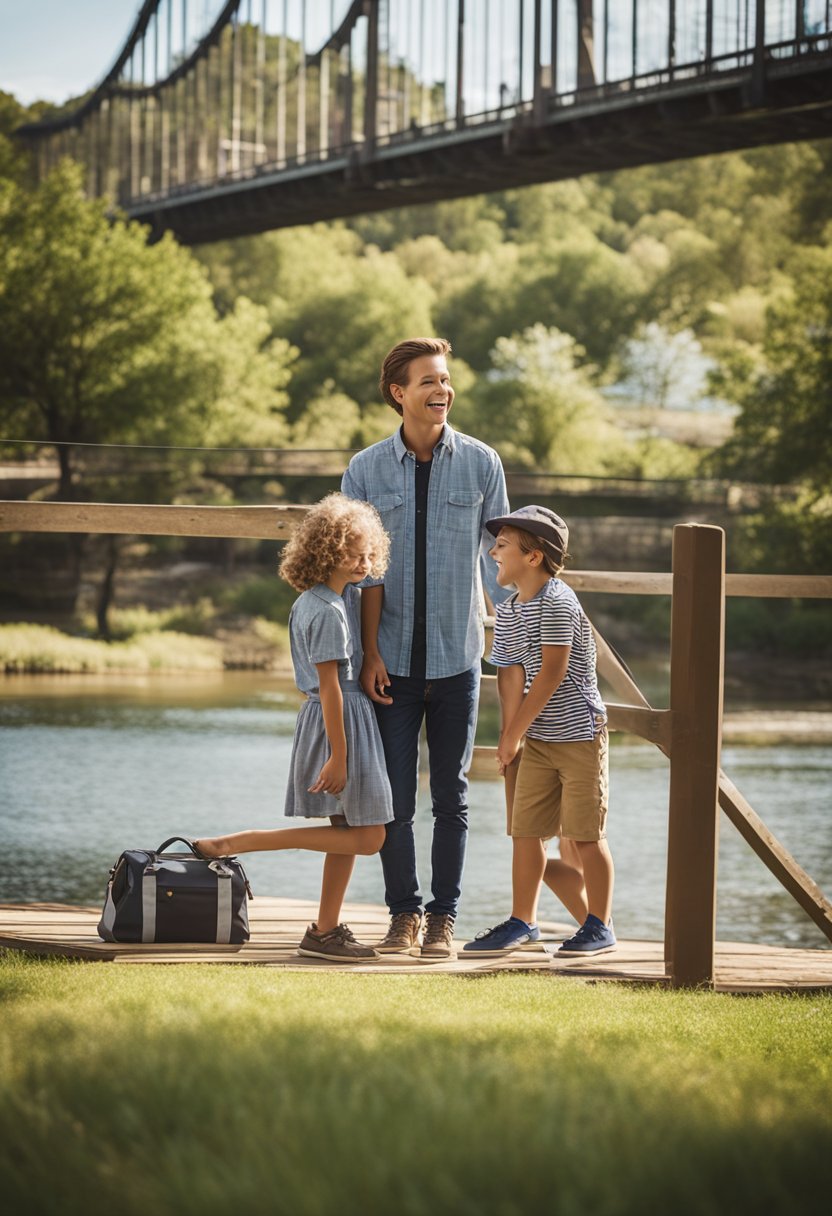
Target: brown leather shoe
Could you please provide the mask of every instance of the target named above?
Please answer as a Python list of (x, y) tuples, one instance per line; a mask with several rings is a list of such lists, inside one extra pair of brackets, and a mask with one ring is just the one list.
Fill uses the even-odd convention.
[(389, 928), (385, 937), (374, 948), (380, 953), (406, 953), (419, 946), (422, 926), (422, 914), (417, 912), (405, 912), (392, 915)]
[(420, 956), (423, 960), (438, 961), (451, 957), (454, 952), (453, 947), (454, 917), (449, 914), (428, 913), (426, 915), (426, 924), (423, 943)]
[(326, 959), (335, 962), (367, 962), (379, 957), (374, 948), (359, 943), (347, 925), (342, 923), (324, 934), (317, 932), (317, 926), (314, 922), (308, 928), (297, 950), (299, 955)]

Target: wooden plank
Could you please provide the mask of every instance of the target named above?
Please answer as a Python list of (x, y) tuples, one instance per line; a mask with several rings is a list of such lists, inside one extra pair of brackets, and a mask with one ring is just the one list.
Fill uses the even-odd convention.
[(617, 704), (608, 702), (606, 706), (608, 715), (608, 725), (611, 730), (628, 732), (655, 744), (667, 756), (670, 752), (671, 742), (672, 716), (671, 711)]
[(832, 598), (832, 576), (748, 574), (728, 574), (726, 578), (726, 595), (734, 597), (769, 598)]
[[(0, 906), (0, 945), (43, 955), (60, 955), (84, 961), (113, 962), (126, 966), (200, 964), (269, 966), (294, 971), (317, 970), (393, 976), (433, 973), (466, 975), (487, 974), (503, 971), (530, 972), (587, 983), (607, 982), (667, 984), (662, 943), (640, 940), (620, 940), (617, 952), (594, 959), (558, 958), (554, 952), (558, 937), (566, 936), (568, 926), (548, 921), (544, 927), (549, 936), (542, 948), (495, 959), (470, 958), (460, 951), (463, 941), (457, 941), (457, 956), (437, 964), (409, 956), (389, 956), (361, 965), (341, 965), (297, 956), (296, 947), (304, 926), (314, 914), (316, 905), (309, 901), (272, 897), (257, 897), (258, 913), (251, 915), (252, 939), (244, 945), (230, 948), (211, 945), (124, 945), (102, 942), (97, 936), (98, 908), (48, 904)], [(727, 992), (832, 991), (832, 951), (782, 948), (762, 944), (716, 943), (714, 988)], [(386, 924), (387, 910), (379, 905), (346, 905), (345, 918), (356, 927), (360, 923), (377, 930)], [(63, 925), (62, 937), (51, 928), (40, 934), (37, 927), (39, 917), (45, 926)]]
[[(766, 598), (832, 598), (832, 576), (807, 575), (728, 574), (725, 577), (725, 595), (733, 597)], [(564, 570), (559, 577), (577, 592), (591, 592), (624, 595), (672, 595), (672, 573)], [(493, 626), (493, 618), (486, 618), (486, 626)]]
[[(308, 510), (307, 506), (241, 506), (229, 507), (169, 505), (49, 502), (6, 500), (0, 502), (0, 532), (41, 532), (232, 537), (255, 539), (287, 539)], [(832, 598), (832, 576), (731, 574), (725, 577), (725, 594), (733, 596), (780, 598)], [(620, 594), (668, 595), (672, 593), (672, 574), (651, 572), (585, 571), (572, 570), (562, 572), (561, 578), (576, 591)], [(486, 627), (493, 627), (493, 617), (486, 617)]]
[(737, 788), (721, 770), (719, 780), (719, 805), (749, 845), (782, 885), (817, 925), (830, 941), (832, 941), (832, 905), (817, 885), (769, 830)]
[(564, 570), (559, 577), (577, 592), (593, 592), (629, 595), (670, 595), (672, 590), (672, 575), (668, 573)]
[[(628, 732), (654, 744), (667, 755), (670, 747), (671, 719), (671, 712), (611, 703), (607, 703), (609, 730)], [(496, 746), (478, 745), (474, 748), (474, 759), (478, 773), (484, 773), (488, 764), (492, 762), (496, 774)]]
[(724, 594), (725, 535), (722, 529), (708, 525), (688, 524), (673, 528), (673, 596), (672, 601), (670, 707), (672, 712), (665, 937), (665, 962), (674, 987), (713, 984), (718, 832), (717, 802), (722, 722), (725, 599)]
[(239, 506), (235, 507), (114, 504), (0, 501), (0, 532), (41, 531), (71, 533), (107, 533), (127, 535), (159, 535), (233, 537), (279, 540), (288, 538), (307, 509), (301, 506)]

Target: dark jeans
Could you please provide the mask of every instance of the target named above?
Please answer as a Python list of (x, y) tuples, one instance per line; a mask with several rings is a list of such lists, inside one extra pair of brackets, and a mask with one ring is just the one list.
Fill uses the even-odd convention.
[(394, 820), (388, 824), (381, 857), (385, 883), (385, 898), (391, 914), (422, 910), (422, 901), (416, 867), (413, 824), (417, 796), (420, 730), (425, 719), (430, 769), (430, 783), (434, 821), (432, 849), (432, 901), (425, 905), (426, 911), (456, 915), (464, 863), (467, 836), (468, 784), (465, 774), (472, 760), (481, 668), (477, 667), (448, 678), (433, 680), (391, 676), (392, 705), (375, 705), (393, 797)]

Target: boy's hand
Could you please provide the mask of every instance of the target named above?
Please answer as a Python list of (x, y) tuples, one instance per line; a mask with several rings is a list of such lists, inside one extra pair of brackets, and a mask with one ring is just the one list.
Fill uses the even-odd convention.
[(362, 688), (370, 699), (378, 703), (388, 705), (392, 704), (393, 698), (385, 692), (390, 684), (390, 679), (384, 662), (379, 653), (369, 654), (365, 653), (359, 679)]
[(346, 761), (339, 760), (331, 755), (320, 771), (317, 781), (309, 788), (309, 792), (316, 793), (327, 793), (336, 796), (342, 792), (345, 786), (347, 778), (347, 768)]
[(497, 761), (501, 776), (505, 774), (505, 770), (512, 762), (516, 756), (522, 743), (522, 737), (516, 737), (506, 734), (501, 734), (497, 749)]

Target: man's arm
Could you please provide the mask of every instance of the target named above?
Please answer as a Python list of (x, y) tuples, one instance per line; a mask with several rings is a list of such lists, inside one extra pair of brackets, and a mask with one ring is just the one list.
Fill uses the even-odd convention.
[(567, 645), (542, 645), (542, 666), (510, 722), (503, 728), (497, 754), (498, 763), (507, 766), (513, 759), (529, 726), (540, 713), (562, 682), (566, 675), (571, 647)]
[(496, 564), (488, 553), (494, 542), (494, 538), (484, 526), (488, 520), (505, 516), (510, 513), (510, 507), (502, 464), (496, 455), (486, 483), (483, 488), (483, 500), (481, 522), (481, 537), (479, 557), (482, 581), (489, 598), (495, 606), (510, 595), (510, 589), (501, 588), (496, 580), (497, 570)]
[(362, 588), (361, 594), (361, 620), (363, 661), (359, 679), (363, 689), (370, 699), (381, 704), (392, 704), (392, 698), (383, 691), (390, 685), (388, 672), (378, 649), (378, 633), (384, 598), (384, 584)]

